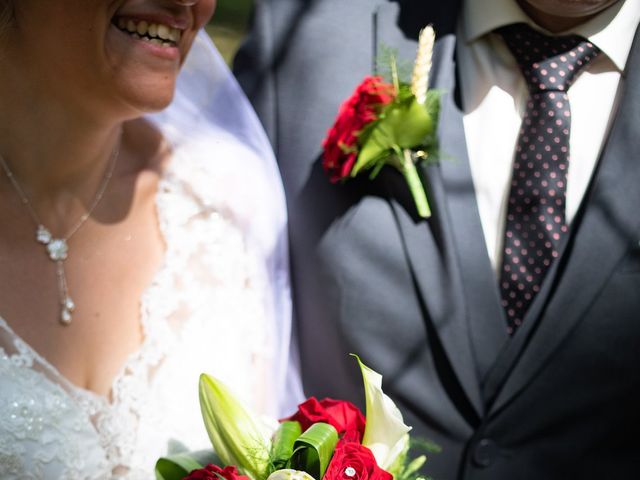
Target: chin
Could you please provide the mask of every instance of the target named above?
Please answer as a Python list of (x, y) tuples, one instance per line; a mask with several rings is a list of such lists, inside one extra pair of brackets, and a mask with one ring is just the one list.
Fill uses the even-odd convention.
[(171, 103), (174, 96), (172, 91), (171, 93), (166, 95), (160, 96), (156, 96), (152, 98), (145, 99), (141, 102), (137, 103), (139, 104), (138, 110), (144, 113), (153, 113), (161, 111), (168, 107)]
[(128, 84), (125, 88), (120, 89), (118, 104), (125, 106), (127, 117), (138, 116), (142, 114), (158, 112), (168, 107), (171, 103), (174, 97), (175, 91), (175, 78), (169, 79), (164, 78), (162, 82), (156, 82), (140, 83), (133, 85)]
[(604, 10), (620, 0), (519, 0), (521, 4), (522, 2), (545, 14), (563, 18), (576, 18), (594, 15)]

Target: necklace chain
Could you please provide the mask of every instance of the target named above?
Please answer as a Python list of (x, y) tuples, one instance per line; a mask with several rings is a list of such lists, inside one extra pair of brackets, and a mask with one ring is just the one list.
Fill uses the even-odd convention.
[(37, 227), (36, 234), (36, 241), (45, 245), (49, 258), (56, 263), (56, 272), (58, 279), (58, 287), (60, 307), (60, 323), (66, 326), (72, 322), (72, 314), (75, 309), (75, 304), (69, 295), (67, 281), (63, 263), (67, 259), (68, 249), (67, 242), (87, 221), (103, 197), (113, 175), (116, 163), (119, 156), (120, 136), (111, 155), (110, 162), (92, 202), (86, 212), (82, 214), (67, 234), (60, 238), (55, 238), (44, 225), (25, 191), (21, 186), (2, 155), (0, 153), (0, 164), (23, 204)]

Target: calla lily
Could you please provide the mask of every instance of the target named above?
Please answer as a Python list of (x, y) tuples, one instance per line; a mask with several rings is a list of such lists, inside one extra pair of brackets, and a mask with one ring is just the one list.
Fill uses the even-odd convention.
[(379, 466), (385, 470), (391, 467), (399, 456), (405, 452), (409, 441), (408, 432), (412, 429), (404, 423), (401, 413), (394, 403), (382, 390), (382, 376), (362, 363), (358, 356), (353, 355), (358, 361), (363, 377), (366, 400), (366, 426), (362, 443), (371, 450)]
[(203, 373), (200, 377), (200, 404), (205, 426), (216, 453), (225, 465), (235, 465), (254, 480), (264, 480), (268, 472), (271, 445), (270, 438), (272, 431), (265, 425), (256, 420), (258, 417), (248, 412), (227, 388), (220, 381)]
[(314, 478), (306, 472), (292, 469), (282, 469), (274, 472), (269, 476), (267, 480), (314, 480)]

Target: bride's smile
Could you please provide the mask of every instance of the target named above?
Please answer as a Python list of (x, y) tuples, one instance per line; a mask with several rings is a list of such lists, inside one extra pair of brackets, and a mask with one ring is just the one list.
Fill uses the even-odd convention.
[(179, 44), (183, 29), (172, 27), (165, 23), (158, 23), (144, 20), (122, 17), (118, 17), (114, 22), (114, 26), (127, 37), (139, 48), (146, 49), (147, 53), (164, 59), (177, 61), (181, 57), (179, 48)]
[[(164, 108), (173, 98), (176, 79), (197, 33), (211, 17), (215, 8), (215, 0), (182, 1), (164, 0), (65, 0), (50, 2), (35, 0), (23, 0), (14, 3), (15, 19), (11, 32), (2, 39), (5, 44), (2, 54), (9, 58), (23, 85), (28, 83), (41, 92), (47, 91), (50, 98), (62, 98), (67, 108), (75, 108), (97, 121), (105, 114), (133, 118), (144, 112), (154, 111)], [(93, 92), (89, 96), (78, 92)]]
[[(122, 6), (117, 9), (111, 21), (111, 26), (118, 30), (134, 42), (128, 46), (135, 45), (142, 50), (142, 55), (149, 55), (175, 62), (173, 66), (181, 64), (186, 56), (193, 41), (194, 35), (204, 24), (205, 19), (209, 18), (215, 6), (215, 2), (209, 0), (205, 2), (184, 2), (185, 6), (177, 7), (174, 3), (168, 9), (166, 4), (134, 1), (125, 2)], [(186, 5), (193, 5), (190, 9)]]
[(161, 47), (160, 51), (170, 51), (173, 55), (173, 51), (177, 51), (183, 28), (173, 27), (168, 24), (131, 18), (119, 17), (113, 22), (123, 33), (127, 34), (132, 38), (157, 47)]

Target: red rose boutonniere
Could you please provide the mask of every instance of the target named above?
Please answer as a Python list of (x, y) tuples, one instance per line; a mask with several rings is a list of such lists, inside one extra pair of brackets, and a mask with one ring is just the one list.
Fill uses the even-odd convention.
[(439, 93), (428, 89), (428, 84), (435, 33), (431, 27), (426, 27), (420, 34), (419, 45), (411, 83), (400, 82), (394, 60), (391, 65), (392, 81), (387, 81), (380, 76), (368, 76), (356, 89), (352, 96), (343, 103), (333, 126), (323, 142), (323, 166), (333, 183), (344, 181), (366, 170), (370, 171), (370, 177), (374, 178), (384, 166), (389, 165), (399, 170), (405, 178), (414, 200), (419, 214), (422, 218), (428, 218), (431, 214), (425, 191), (415, 165), (435, 155), (437, 148), (436, 130), (439, 111)]

